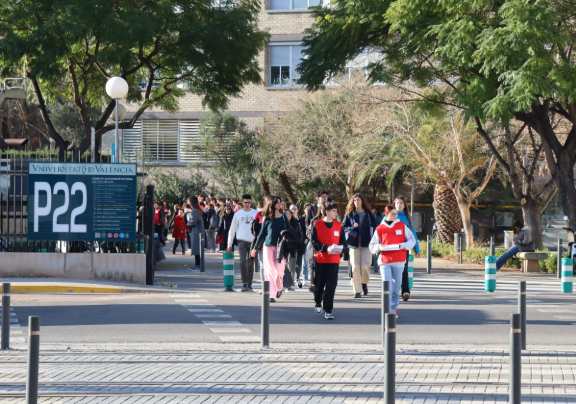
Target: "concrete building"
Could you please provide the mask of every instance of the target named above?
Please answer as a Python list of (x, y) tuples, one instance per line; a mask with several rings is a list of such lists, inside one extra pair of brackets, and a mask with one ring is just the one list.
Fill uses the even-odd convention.
[[(263, 0), (259, 20), (260, 29), (268, 30), (271, 36), (264, 52), (259, 55), (258, 62), (262, 70), (263, 85), (246, 86), (241, 97), (232, 99), (228, 112), (241, 118), (251, 127), (256, 127), (262, 124), (266, 114), (281, 112), (285, 110), (286, 103), (298, 97), (302, 90), (297, 84), (297, 74), (295, 68), (301, 60), (302, 42), (305, 29), (311, 27), (313, 20), (310, 7), (317, 6), (321, 0)], [(124, 149), (126, 154), (144, 151), (150, 160), (173, 171), (182, 172), (188, 163), (197, 161), (198, 156), (184, 151), (185, 145), (198, 139), (199, 119), (209, 112), (201, 107), (201, 97), (188, 93), (180, 101), (180, 112), (173, 114), (157, 109), (147, 110), (132, 130), (124, 130)], [(114, 135), (112, 131), (103, 138), (103, 150), (109, 149)], [(127, 120), (134, 114), (136, 106), (127, 105)]]

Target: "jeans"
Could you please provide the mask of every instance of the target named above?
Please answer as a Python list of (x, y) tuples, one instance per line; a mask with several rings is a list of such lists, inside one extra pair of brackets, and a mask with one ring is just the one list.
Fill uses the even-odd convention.
[(311, 250), (311, 242), (308, 242), (307, 246), (306, 244), (306, 249), (302, 259), (303, 260), (302, 267), (303, 278), (304, 280), (309, 282), (310, 281), (309, 274), (309, 266), (308, 261), (306, 258), (307, 253)]
[(507, 251), (502, 254), (497, 260), (496, 267), (498, 271), (510, 258), (511, 258), (519, 252), (519, 250), (517, 246), (513, 246)]
[(207, 239), (206, 237), (206, 247), (210, 250), (216, 250), (216, 244), (215, 240), (216, 234), (216, 229), (210, 228), (206, 230)]
[(325, 312), (332, 313), (335, 292), (338, 281), (338, 276), (339, 264), (315, 263), (314, 295), (314, 298), (316, 305), (322, 305)]
[(390, 311), (397, 310), (399, 304), (399, 300), (402, 281), (402, 274), (404, 270), (404, 265), (399, 267), (382, 264), (380, 266), (380, 272), (384, 281), (390, 281)]
[(242, 283), (248, 286), (252, 286), (253, 279), (254, 269), (253, 265), (255, 260), (250, 257), (250, 252), (251, 242), (240, 240), (239, 239), (238, 244), (240, 259), (241, 275)]
[(266, 279), (265, 278), (264, 264), (263, 257), (263, 250), (257, 250), (257, 252), (256, 256), (259, 268), (260, 278), (263, 283)]

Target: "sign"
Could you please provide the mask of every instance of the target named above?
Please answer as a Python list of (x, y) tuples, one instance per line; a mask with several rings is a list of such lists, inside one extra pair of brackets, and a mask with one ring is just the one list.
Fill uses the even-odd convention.
[(137, 164), (76, 163), (30, 163), (28, 167), (28, 240), (45, 241), (59, 240), (70, 241), (102, 241), (131, 242), (136, 241), (136, 228)]

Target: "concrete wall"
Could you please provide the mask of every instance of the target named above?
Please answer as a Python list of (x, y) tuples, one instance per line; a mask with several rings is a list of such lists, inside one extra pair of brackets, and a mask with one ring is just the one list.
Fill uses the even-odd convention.
[(112, 281), (146, 285), (146, 273), (145, 254), (112, 254), (90, 253), (0, 253), (0, 277), (29, 278), (59, 278), (83, 280), (93, 280)]

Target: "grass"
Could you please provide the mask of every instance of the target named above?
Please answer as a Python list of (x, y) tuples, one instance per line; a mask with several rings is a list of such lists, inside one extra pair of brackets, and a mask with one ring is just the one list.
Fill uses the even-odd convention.
[[(483, 265), (485, 262), (485, 258), (489, 253), (489, 248), (482, 247), (475, 243), (474, 248), (467, 248), (463, 253), (462, 259), (464, 263), (473, 263)], [(458, 255), (454, 248), (453, 244), (437, 242), (432, 242), (432, 257), (446, 259), (452, 261), (457, 261)], [(556, 273), (557, 255), (555, 252), (551, 252), (546, 248), (542, 250), (537, 250), (537, 252), (543, 252), (548, 253), (548, 258), (539, 262), (541, 272)], [(506, 263), (504, 267), (513, 268), (521, 268), (521, 260), (517, 258), (512, 258)], [(420, 248), (422, 256), (427, 257), (427, 243), (421, 241)], [(507, 250), (503, 248), (496, 248), (496, 254), (497, 258)], [(567, 252), (564, 252), (563, 257), (567, 258)]]

